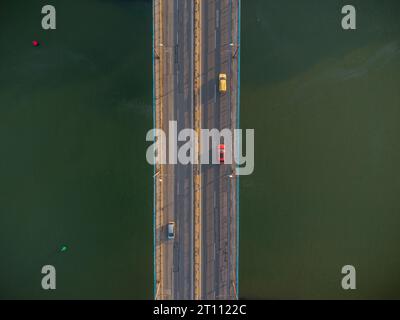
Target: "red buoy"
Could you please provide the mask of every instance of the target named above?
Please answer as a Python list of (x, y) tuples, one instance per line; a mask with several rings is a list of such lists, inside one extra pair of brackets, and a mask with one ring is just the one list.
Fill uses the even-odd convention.
[(39, 46), (39, 42), (35, 40), (33, 41), (32, 42), (32, 43), (34, 47), (38, 47)]

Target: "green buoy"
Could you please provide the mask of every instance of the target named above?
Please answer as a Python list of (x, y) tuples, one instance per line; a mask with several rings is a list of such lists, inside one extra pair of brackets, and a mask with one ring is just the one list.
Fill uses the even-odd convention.
[(62, 245), (60, 248), (60, 252), (66, 252), (68, 249), (69, 248), (65, 245)]

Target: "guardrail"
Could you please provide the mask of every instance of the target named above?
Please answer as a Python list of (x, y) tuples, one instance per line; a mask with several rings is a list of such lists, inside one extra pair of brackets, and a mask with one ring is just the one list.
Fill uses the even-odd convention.
[[(163, 0), (154, 0), (153, 7), (154, 5), (154, 49), (155, 51), (154, 56), (156, 60), (155, 66), (155, 79), (156, 84), (155, 89), (156, 119), (156, 128), (162, 128), (163, 124), (163, 54), (162, 50), (163, 36)], [(153, 179), (156, 179), (155, 187), (156, 197), (156, 235), (155, 239), (156, 253), (156, 283), (157, 287), (155, 299), (163, 299), (163, 247), (162, 247), (160, 230), (162, 230), (164, 224), (163, 219), (163, 196), (163, 180), (158, 177), (163, 177), (163, 165), (156, 163), (156, 174)]]

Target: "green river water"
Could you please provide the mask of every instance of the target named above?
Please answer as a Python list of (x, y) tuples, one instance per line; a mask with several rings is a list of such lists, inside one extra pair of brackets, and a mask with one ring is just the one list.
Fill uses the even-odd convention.
[[(400, 1), (352, 0), (357, 9), (357, 31), (342, 31), (340, 8), (348, 2), (337, 0), (242, 0), (241, 85), (241, 128), (255, 128), (255, 173), (240, 179), (240, 297), (248, 298), (400, 298), (400, 147)], [(57, 10), (57, 31), (41, 30), (41, 9), (45, 1), (1, 0), (0, 8), (0, 298), (45, 299), (149, 299), (153, 291), (152, 167), (145, 162), (146, 133), (152, 126), (152, 1), (114, 1), (110, 0), (52, 1)], [(57, 290), (48, 292), (41, 289), (41, 267), (48, 263), (57, 268)], [(357, 272), (357, 290), (345, 292), (341, 287), (341, 267), (348, 264), (355, 265)], [(42, 45), (35, 49), (30, 43), (36, 38)]]

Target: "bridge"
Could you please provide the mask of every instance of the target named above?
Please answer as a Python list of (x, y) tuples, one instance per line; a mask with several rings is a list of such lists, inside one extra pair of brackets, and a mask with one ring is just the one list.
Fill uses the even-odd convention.
[[(178, 164), (155, 164), (154, 177), (154, 295), (156, 300), (180, 299), (212, 300), (217, 299), (238, 299), (238, 178), (235, 174), (235, 164)], [(169, 121), (176, 121), (178, 132), (189, 127), (199, 133), (200, 129), (232, 129), (238, 128), (239, 101), (240, 27), (240, 0), (153, 0), (153, 26), (154, 126), (169, 134)], [(219, 76), (222, 72), (227, 75), (227, 86), (225, 94), (218, 90)], [(172, 240), (168, 236), (168, 226), (171, 222), (175, 225), (175, 234)], [(202, 141), (198, 140), (197, 145), (198, 149)]]

